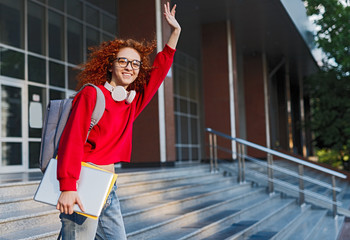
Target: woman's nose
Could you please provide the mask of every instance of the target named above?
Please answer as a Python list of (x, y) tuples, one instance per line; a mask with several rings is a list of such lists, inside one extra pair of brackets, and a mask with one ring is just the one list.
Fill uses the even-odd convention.
[(125, 68), (125, 69), (132, 70), (132, 63), (130, 62), (128, 62)]

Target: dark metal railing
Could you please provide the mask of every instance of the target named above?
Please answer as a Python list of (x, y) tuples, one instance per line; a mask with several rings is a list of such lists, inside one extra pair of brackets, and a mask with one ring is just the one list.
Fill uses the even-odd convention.
[[(268, 190), (270, 194), (274, 193), (274, 185), (277, 184), (283, 188), (287, 188), (295, 190), (295, 186), (293, 186), (280, 180), (274, 178), (274, 169), (281, 172), (298, 178), (298, 185), (297, 190), (299, 193), (299, 201), (300, 205), (305, 205), (305, 194), (324, 202), (331, 203), (334, 217), (337, 215), (338, 207), (341, 203), (337, 201), (337, 192), (341, 192), (341, 189), (336, 187), (336, 178), (346, 179), (346, 175), (317, 165), (300, 159), (259, 145), (239, 138), (234, 138), (230, 136), (214, 130), (210, 128), (205, 129), (209, 134), (210, 160), (210, 172), (218, 172), (218, 159), (217, 151), (221, 150), (237, 155), (238, 167), (238, 182), (245, 182), (246, 168), (245, 163), (246, 159), (267, 167), (267, 178)], [(331, 185), (321, 181), (304, 176), (304, 168), (307, 167), (316, 170), (331, 176), (332, 181)], [(332, 199), (327, 199), (323, 196), (317, 193), (314, 193), (305, 189), (305, 181), (330, 189), (332, 192)], [(274, 165), (273, 156), (281, 158), (294, 163), (298, 164), (298, 173), (295, 173), (289, 170)], [(246, 147), (250, 147), (261, 151), (267, 153), (267, 163), (262, 163), (246, 154)], [(237, 147), (237, 153), (217, 145), (217, 138), (218, 136), (235, 142)]]

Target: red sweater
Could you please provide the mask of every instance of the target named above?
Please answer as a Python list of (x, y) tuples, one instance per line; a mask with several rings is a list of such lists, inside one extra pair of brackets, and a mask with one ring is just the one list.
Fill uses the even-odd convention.
[(158, 53), (153, 64), (154, 69), (152, 70), (149, 82), (142, 93), (137, 93), (135, 98), (131, 104), (127, 104), (125, 101), (117, 102), (112, 99), (111, 94), (103, 85), (98, 86), (104, 94), (106, 101), (106, 106), (104, 114), (97, 125), (90, 132), (87, 142), (85, 142), (89, 127), (92, 113), (96, 102), (96, 91), (93, 87), (87, 86), (73, 99), (72, 111), (61, 137), (58, 150), (58, 164), (57, 177), (60, 183), (60, 191), (76, 191), (76, 183), (80, 176), (81, 162), (89, 162), (100, 165), (106, 165), (119, 162), (130, 162), (132, 143), (132, 131), (133, 123), (136, 118), (149, 102), (154, 95), (165, 78), (172, 64), (175, 50), (166, 45), (162, 52)]

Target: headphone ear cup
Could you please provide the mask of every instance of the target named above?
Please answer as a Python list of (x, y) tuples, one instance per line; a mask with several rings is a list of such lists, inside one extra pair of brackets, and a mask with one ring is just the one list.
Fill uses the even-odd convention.
[(118, 101), (122, 101), (126, 99), (127, 97), (127, 92), (124, 87), (120, 86), (118, 86), (114, 88), (112, 92), (112, 96), (113, 100)]
[(135, 90), (131, 90), (128, 95), (126, 99), (126, 102), (129, 104), (131, 104), (134, 99), (136, 95), (136, 91)]

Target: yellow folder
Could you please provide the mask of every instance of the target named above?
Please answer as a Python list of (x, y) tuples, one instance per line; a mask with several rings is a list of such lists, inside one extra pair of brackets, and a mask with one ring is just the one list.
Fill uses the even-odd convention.
[[(117, 179), (117, 174), (112, 173), (88, 163), (83, 162), (77, 189), (78, 194), (85, 209), (83, 213), (76, 203), (73, 210), (79, 214), (80, 214), (90, 218), (97, 219), (100, 214), (105, 203)], [(34, 196), (34, 200), (55, 206), (56, 206), (61, 192), (59, 189), (59, 182), (57, 179), (57, 159), (51, 159), (43, 177)]]

